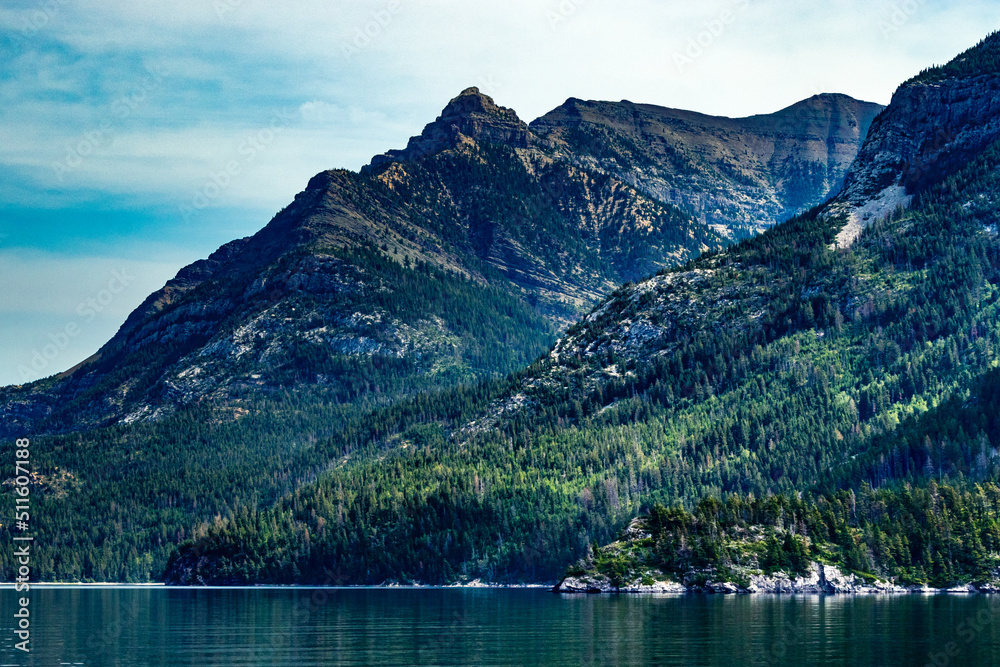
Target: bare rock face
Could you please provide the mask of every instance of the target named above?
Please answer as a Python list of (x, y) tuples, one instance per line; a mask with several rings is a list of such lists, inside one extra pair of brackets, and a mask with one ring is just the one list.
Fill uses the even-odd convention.
[(1000, 139), (1000, 73), (984, 65), (1000, 54), (1000, 35), (993, 34), (974, 48), (959, 56), (947, 65), (929, 70), (901, 85), (894, 94), (890, 104), (873, 122), (867, 138), (845, 178), (844, 188), (825, 215), (845, 215), (847, 221), (836, 241), (841, 246), (849, 246), (867, 225), (892, 213), (898, 208), (909, 206), (912, 196), (936, 182), (945, 174), (954, 172), (982, 150)]
[(811, 562), (809, 572), (804, 575), (794, 577), (780, 572), (772, 575), (750, 574), (748, 578), (749, 582), (746, 591), (752, 593), (789, 594), (862, 594), (901, 593), (908, 592), (907, 588), (888, 582), (879, 580), (871, 581), (856, 575), (843, 573), (838, 567)]
[(612, 175), (660, 201), (678, 205), (720, 233), (733, 238), (754, 233), (820, 203), (839, 189), (872, 121), (883, 106), (836, 94), (820, 94), (772, 114), (735, 119), (630, 102), (596, 102), (570, 98), (563, 105), (526, 125), (514, 111), (497, 105), (473, 86), (451, 101), (439, 117), (403, 148), (376, 156), (364, 171), (372, 171), (391, 161), (417, 160), (462, 143), (463, 139), (501, 144), (520, 150), (534, 148), (550, 157), (599, 173)]
[(904, 186), (909, 194), (919, 190), (935, 180), (938, 174), (953, 169), (1000, 137), (1000, 79), (991, 75), (966, 79), (923, 82), (919, 80), (902, 85), (894, 95), (890, 106), (873, 122), (869, 137), (862, 148), (846, 180), (842, 198), (853, 204), (864, 203), (890, 186)]
[(372, 159), (367, 171), (387, 162), (397, 160), (415, 160), (457, 146), (464, 137), (474, 140), (506, 145), (515, 148), (528, 148), (530, 130), (513, 110), (496, 105), (492, 98), (483, 94), (475, 87), (470, 87), (451, 100), (442, 113), (433, 123), (428, 124), (420, 135), (411, 138), (406, 148), (402, 150), (391, 150)]
[(708, 584), (704, 587), (703, 592), (709, 594), (714, 594), (727, 595), (736, 594), (742, 592), (739, 586), (731, 582), (713, 582)]
[(733, 237), (754, 233), (820, 203), (837, 192), (881, 105), (856, 100), (844, 95), (822, 93), (775, 113), (734, 119), (629, 102), (596, 102), (573, 99), (531, 123), (532, 131), (557, 151), (589, 168), (612, 173), (661, 200), (671, 202), (695, 214), (698, 219)]

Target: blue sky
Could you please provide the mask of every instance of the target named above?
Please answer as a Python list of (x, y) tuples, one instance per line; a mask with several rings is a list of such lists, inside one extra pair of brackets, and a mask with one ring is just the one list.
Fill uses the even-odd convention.
[[(144, 4), (114, 0), (6, 0), (0, 11), (0, 299), (0, 384), (20, 383), (68, 369), (100, 348), (134, 307), (184, 265), (205, 256), (224, 242), (256, 232), (318, 172), (333, 167), (359, 168), (374, 154), (402, 145), (464, 88), (475, 84), (529, 121), (572, 97), (636, 101), (731, 116), (770, 112), (819, 92), (839, 92), (885, 104), (899, 83), (928, 65), (943, 62), (999, 27), (993, 3), (922, 0), (830, 0), (820, 3), (785, 0), (485, 0), (472, 3), (447, 0), (300, 1), (293, 5), (251, 0), (184, 0)], [(218, 176), (235, 162), (236, 175)]]

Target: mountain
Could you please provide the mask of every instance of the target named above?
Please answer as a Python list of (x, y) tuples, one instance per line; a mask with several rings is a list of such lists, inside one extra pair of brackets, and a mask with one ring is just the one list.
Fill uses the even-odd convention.
[[(851, 570), (947, 585), (997, 570), (990, 554), (997, 535), (984, 514), (958, 551), (945, 508), (988, 508), (999, 477), (996, 370), (1000, 363), (1000, 202), (1000, 139), (991, 116), (961, 111), (989, 108), (1000, 83), (1000, 71), (967, 63), (997, 63), (1000, 35), (995, 34), (951, 63), (904, 83), (871, 129), (838, 197), (756, 237), (616, 290), (563, 334), (548, 354), (512, 377), (485, 386), (477, 395), (441, 393), (415, 404), (373, 413), (329, 441), (337, 463), (268, 510), (247, 508), (224, 520), (202, 526), (168, 563), (166, 581), (193, 583), (294, 582), (347, 583), (556, 580), (596, 542), (607, 542), (652, 503), (694, 507), (701, 499), (803, 494), (815, 507), (830, 504), (849, 532), (823, 538)], [(883, 516), (890, 500), (911, 512), (905, 522), (892, 526)], [(920, 178), (910, 179), (915, 158), (906, 146), (930, 147)], [(951, 89), (970, 96), (940, 107), (924, 105)], [(810, 520), (791, 527), (792, 542), (820, 526)], [(898, 187), (906, 193), (890, 206), (883, 192)], [(843, 512), (843, 497), (869, 504)], [(920, 134), (901, 144), (902, 128), (916, 128)], [(954, 136), (940, 133), (958, 118), (962, 123)], [(848, 240), (841, 235), (853, 220), (858, 225)], [(862, 493), (866, 482), (887, 492)]]
[[(186, 267), (132, 313), (114, 337), (94, 357), (71, 371), (22, 387), (0, 388), (0, 430), (9, 437), (31, 434), (38, 444), (34, 496), (51, 519), (40, 531), (39, 573), (52, 578), (142, 581), (157, 576), (173, 548), (207, 520), (223, 522), (248, 509), (263, 509), (337, 469), (379, 454), (388, 437), (407, 450), (439, 441), (433, 422), (398, 440), (398, 425), (445, 414), (456, 420), (499, 395), (509, 376), (549, 351), (555, 337), (623, 282), (634, 281), (728, 245), (727, 237), (631, 179), (572, 155), (553, 132), (537, 131), (473, 87), (462, 92), (405, 148), (378, 156), (359, 173), (335, 169), (319, 174), (256, 235), (228, 243), (206, 259)], [(781, 136), (811, 141), (813, 120)], [(844, 115), (841, 132), (851, 136), (853, 119)], [(786, 114), (788, 129), (800, 120)]]
[(66, 376), (3, 392), (6, 429), (46, 432), (155, 418), (203, 400), (229, 405), (253, 395), (306, 385), (322, 386), (344, 401), (374, 392), (386, 395), (511, 372), (542, 353), (554, 334), (616, 285), (721, 246), (724, 240), (669, 204), (663, 204), (609, 175), (592, 173), (527, 148), (529, 129), (514, 114), (472, 88), (459, 95), (407, 150), (380, 157), (360, 174), (344, 171), (322, 172), (257, 235), (227, 244), (207, 259), (187, 267), (133, 312), (115, 336), (93, 359)]
[(744, 238), (806, 210), (839, 191), (844, 178), (872, 122), (884, 107), (837, 94), (820, 94), (772, 114), (733, 119), (628, 102), (590, 102), (574, 99), (531, 123), (531, 129), (553, 147), (557, 155), (593, 170), (611, 173), (656, 198), (677, 205), (728, 238)]
[[(806, 204), (817, 204), (841, 178), (841, 165), (858, 150), (859, 136), (878, 107), (842, 96), (819, 96), (772, 115), (735, 120), (645, 106), (573, 101), (529, 125), (473, 87), (462, 92), (405, 148), (377, 156), (360, 174), (334, 170), (314, 176), (304, 191), (256, 235), (227, 244), (207, 259), (185, 268), (134, 311), (112, 340), (79, 369), (26, 387), (0, 389), (4, 432), (56, 432), (160, 418), (201, 400), (243, 411), (246, 399), (304, 386), (322, 387), (329, 400), (348, 401), (393, 395), (511, 372), (543, 352), (553, 333), (565, 328), (613, 288), (724, 245), (736, 227), (710, 215), (715, 232), (682, 210), (715, 189), (714, 202), (738, 192), (744, 204), (772, 206), (763, 226)], [(626, 170), (620, 145), (636, 146), (630, 157), (647, 168)], [(824, 173), (808, 188), (798, 176)], [(617, 150), (618, 162), (594, 158)], [(626, 112), (635, 121), (626, 128), (619, 118)], [(598, 132), (602, 140), (577, 141)], [(745, 175), (733, 181), (736, 163)]]

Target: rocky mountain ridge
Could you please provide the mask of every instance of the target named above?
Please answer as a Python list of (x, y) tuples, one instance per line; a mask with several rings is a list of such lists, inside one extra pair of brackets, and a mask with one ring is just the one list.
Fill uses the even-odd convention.
[[(236, 406), (248, 396), (293, 385), (338, 386), (335, 367), (381, 359), (408, 366), (426, 382), (446, 384), (514, 369), (541, 352), (553, 333), (567, 326), (619, 283), (637, 279), (725, 244), (724, 237), (653, 194), (663, 193), (583, 158), (569, 156), (550, 115), (537, 122), (534, 129), (474, 87), (458, 95), (406, 148), (378, 156), (359, 174), (338, 170), (317, 174), (295, 200), (254, 236), (228, 243), (208, 258), (190, 265), (140, 305), (96, 356), (70, 374), (25, 387), (0, 389), (0, 410), (7, 428), (39, 431), (83, 428), (160, 418), (181, 407), (205, 401)], [(447, 309), (401, 317), (371, 305), (373, 295), (406, 297), (379, 272), (394, 265), (411, 277), (418, 266), (425, 276), (492, 302), (496, 289), (505, 293), (505, 310), (517, 309), (525, 345), (511, 349), (511, 359), (472, 360), (466, 350), (477, 347), (468, 333), (456, 332)], [(784, 113), (751, 121), (765, 127), (785, 126), (783, 141), (795, 143), (794, 126), (816, 124)], [(846, 136), (842, 151), (864, 123), (851, 116), (837, 132)]]
[(460, 143), (462, 137), (524, 149), (529, 147), (531, 136), (529, 128), (512, 109), (498, 106), (490, 97), (481, 93), (478, 87), (471, 87), (464, 90), (446, 106), (441, 115), (433, 122), (427, 125), (420, 135), (411, 138), (406, 148), (401, 150), (391, 150), (375, 157), (363, 171), (371, 171), (388, 162), (400, 160), (413, 161), (456, 146)]
[(533, 132), (554, 147), (558, 155), (590, 168), (614, 174), (662, 201), (672, 202), (730, 238), (744, 238), (814, 206), (839, 190), (846, 172), (866, 136), (872, 120), (884, 107), (835, 94), (820, 94), (775, 113), (741, 118), (715, 117), (697, 113), (629, 102), (590, 102), (574, 99), (529, 124)]

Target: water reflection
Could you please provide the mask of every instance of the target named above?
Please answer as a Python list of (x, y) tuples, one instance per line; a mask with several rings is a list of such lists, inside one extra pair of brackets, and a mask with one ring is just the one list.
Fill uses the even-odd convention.
[(345, 665), (751, 665), (926, 665), (1000, 665), (1000, 647), (995, 620), (1000, 618), (1000, 598), (936, 596), (852, 597), (677, 596), (669, 597), (559, 596), (540, 590), (41, 588), (32, 589), (32, 652), (29, 657), (14, 649), (13, 614), (16, 594), (9, 588), (0, 591), (4, 622), (0, 665), (172, 665), (207, 667)]

